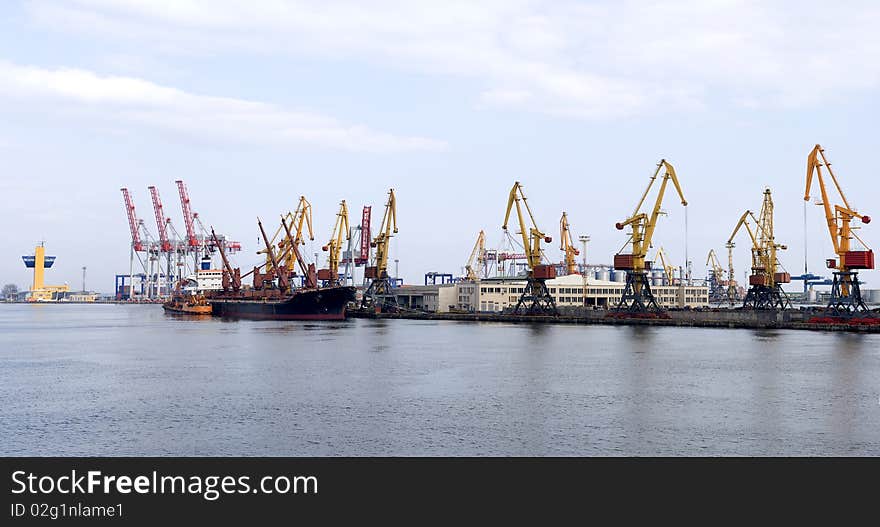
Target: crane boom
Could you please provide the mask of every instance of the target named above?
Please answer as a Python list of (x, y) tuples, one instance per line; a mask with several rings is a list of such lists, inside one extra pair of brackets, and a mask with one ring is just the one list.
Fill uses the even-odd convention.
[(347, 205), (345, 200), (342, 200), (336, 218), (328, 243), (321, 248), (328, 253), (328, 267), (326, 274), (320, 271), (318, 278), (330, 281), (335, 285), (338, 281), (338, 270), (342, 248), (343, 240), (350, 240), (349, 218)]
[[(303, 258), (295, 239), (283, 215), (281, 217), (281, 224), (287, 236), (284, 250), (292, 252), (293, 257), (298, 264), (305, 278), (305, 287), (309, 288), (313, 288), (317, 286), (313, 270), (315, 264), (307, 264)], [(289, 275), (290, 271), (288, 268), (283, 268), (281, 274)], [(273, 266), (277, 264), (273, 261)]]
[(199, 247), (201, 244), (196, 233), (194, 223), (194, 216), (191, 207), (190, 200), (187, 189), (183, 180), (176, 180), (175, 183), (177, 184), (180, 198), (187, 235), (187, 243), (190, 248)]
[(171, 250), (171, 244), (167, 235), (166, 220), (163, 208), (157, 187), (153, 186), (149, 186), (148, 189), (150, 191), (156, 220), (160, 243), (161, 251), (168, 252)]
[(279, 267), (271, 243), (267, 237), (260, 219), (258, 217), (258, 224), (266, 249), (268, 256), (272, 264), (272, 269), (278, 281), (279, 288), (283, 291), (289, 290), (289, 282), (288, 277)]
[(577, 274), (578, 272), (576, 260), (576, 256), (580, 254), (579, 250), (575, 246), (572, 239), (566, 212), (563, 212), (560, 222), (560, 249), (564, 254), (564, 262), (567, 275)]
[(484, 246), (485, 242), (485, 234), (483, 230), (480, 230), (475, 244), (472, 250), (465, 267), (465, 279), (471, 281), (475, 281), (479, 279), (479, 276), (474, 267), (475, 262), (482, 269), (484, 258), (485, 250)]
[(143, 243), (141, 240), (139, 230), (139, 221), (136, 215), (135, 207), (132, 200), (128, 189), (124, 187), (120, 189), (123, 195), (132, 239), (132, 247), (135, 252), (143, 252), (145, 248)]
[(675, 274), (675, 267), (667, 262), (668, 255), (661, 245), (656, 251), (655, 260), (659, 258), (662, 267), (665, 275), (669, 284), (672, 285), (675, 279), (674, 272)]

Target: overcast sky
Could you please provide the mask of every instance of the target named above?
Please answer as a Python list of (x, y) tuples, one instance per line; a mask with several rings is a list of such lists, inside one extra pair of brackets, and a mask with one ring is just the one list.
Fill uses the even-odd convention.
[[(256, 0), (40, 0), (3, 3), (0, 9), (0, 225), (0, 282), (29, 286), (30, 276), (20, 260), (41, 238), (58, 261), (46, 280), (79, 288), (82, 265), (89, 268), (88, 288), (110, 293), (114, 274), (128, 271), (130, 236), (119, 187), (130, 187), (140, 216), (156, 231), (147, 185), (156, 185), (177, 228), (184, 229), (174, 180), (184, 178), (199, 216), (245, 245), (236, 261), (245, 268), (256, 261), (256, 215), (270, 220), (292, 208), (302, 193), (313, 205), (317, 239), (305, 252), (319, 252), (330, 232), (340, 198), (349, 201), (354, 223), (365, 203), (380, 212), (389, 186), (397, 189), (399, 233), (390, 250), (407, 282), (420, 282), (426, 270), (459, 273), (481, 228), (490, 247), (500, 245), (507, 194), (515, 179), (522, 182), (540, 227), (555, 238), (546, 255), (558, 262), (558, 221), (567, 210), (574, 235), (591, 235), (588, 261), (606, 264), (627, 239), (613, 224), (628, 217), (661, 157), (676, 166), (688, 205), (688, 252), (697, 276), (705, 275), (705, 256), (711, 247), (724, 257), (724, 243), (743, 210), (760, 208), (763, 186), (770, 185), (775, 197), (777, 238), (790, 247), (780, 260), (793, 275), (804, 271), (804, 198), (805, 160), (814, 143), (822, 143), (854, 208), (879, 217), (877, 171), (880, 63), (880, 6), (875, 2), (753, 2), (740, 1), (588, 2), (455, 1), (359, 2)], [(685, 213), (671, 193), (654, 239), (678, 266), (685, 256)], [(834, 256), (819, 206), (807, 208), (810, 271), (824, 275), (823, 259)], [(738, 278), (748, 266), (748, 243), (741, 237), (736, 256)], [(876, 223), (859, 232), (869, 245), (878, 241)], [(861, 274), (871, 288), (880, 287), (877, 270)]]

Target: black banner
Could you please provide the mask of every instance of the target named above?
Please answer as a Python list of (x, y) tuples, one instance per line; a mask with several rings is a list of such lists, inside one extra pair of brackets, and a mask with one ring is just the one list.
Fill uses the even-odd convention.
[[(344, 519), (373, 520), (393, 519), (422, 523), (440, 518), (459, 518), (473, 510), (499, 518), (522, 518), (522, 514), (535, 514), (547, 521), (572, 514), (591, 515), (603, 510), (627, 516), (637, 511), (687, 510), (689, 502), (695, 505), (740, 503), (752, 507), (814, 504), (814, 497), (826, 504), (834, 491), (842, 490), (849, 482), (870, 481), (880, 464), (875, 460), (632, 459), (431, 458), (6, 458), (2, 460), (4, 508), (2, 525), (60, 522), (93, 523), (207, 522), (230, 523), (277, 520), (287, 522), (307, 519), (325, 524)], [(865, 487), (846, 495), (850, 504), (858, 504), (858, 494), (871, 495)]]

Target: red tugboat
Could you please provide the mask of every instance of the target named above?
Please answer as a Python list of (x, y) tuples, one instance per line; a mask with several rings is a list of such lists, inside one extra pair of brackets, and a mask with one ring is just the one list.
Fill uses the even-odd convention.
[[(223, 260), (222, 290), (207, 292), (206, 297), (215, 316), (252, 319), (311, 320), (344, 320), (347, 305), (355, 299), (355, 287), (341, 286), (334, 283), (325, 287), (317, 287), (317, 275), (314, 264), (306, 264), (297, 248), (298, 240), (292, 236), (286, 220), (282, 217), (282, 226), (287, 235), (286, 243), (278, 244), (284, 248), (282, 254), (277, 256), (259, 220), (258, 224), (266, 247), (268, 273), (260, 273), (260, 265), (247, 274), (253, 274), (253, 287), (242, 288), (242, 276), (239, 268), (232, 269), (225, 254), (224, 248), (212, 230), (212, 236)], [(291, 274), (281, 260), (290, 253), (293, 255), (305, 278), (303, 287), (293, 288), (290, 282)]]

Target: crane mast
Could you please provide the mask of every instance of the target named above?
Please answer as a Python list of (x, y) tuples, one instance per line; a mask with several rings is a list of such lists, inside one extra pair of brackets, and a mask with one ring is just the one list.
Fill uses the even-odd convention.
[[(478, 235), (477, 240), (472, 250), (465, 267), (465, 279), (469, 281), (478, 281), (482, 275), (485, 263), (485, 234), (483, 230), (481, 230)], [(475, 263), (480, 270), (480, 274), (479, 275), (475, 269)]]
[(378, 233), (370, 245), (376, 250), (374, 265), (365, 268), (365, 278), (371, 280), (369, 285), (365, 291), (362, 301), (362, 308), (366, 308), (384, 311), (395, 311), (399, 309), (387, 271), (389, 246), (391, 237), (398, 232), (396, 220), (396, 198), (394, 190), (390, 188), (382, 221)]
[[(871, 222), (870, 216), (860, 214), (851, 207), (825, 155), (824, 149), (817, 143), (808, 156), (804, 200), (809, 202), (811, 186), (814, 178), (818, 183), (827, 226), (837, 258), (826, 260), (827, 267), (836, 270), (833, 274), (832, 290), (828, 308), (833, 313), (839, 315), (851, 315), (855, 313), (869, 311), (861, 296), (857, 269), (874, 269), (874, 254), (853, 230), (858, 228), (851, 225), (853, 219), (858, 218), (864, 225)], [(823, 174), (823, 166), (831, 178), (833, 185), (844, 205), (832, 205)], [(857, 239), (866, 248), (863, 250), (851, 250), (851, 239)]]
[(563, 251), (565, 269), (567, 275), (578, 274), (576, 258), (580, 253), (573, 243), (570, 230), (570, 226), (568, 222), (567, 213), (563, 212), (560, 222), (560, 250)]
[(334, 286), (341, 285), (338, 272), (343, 242), (350, 240), (349, 218), (347, 205), (344, 199), (340, 204), (340, 208), (337, 214), (334, 226), (327, 244), (322, 247), (322, 250), (328, 252), (328, 268), (319, 270), (318, 273), (318, 279), (323, 280), (326, 285)]
[(724, 246), (727, 248), (728, 258), (728, 268), (727, 272), (728, 276), (727, 294), (728, 300), (732, 306), (740, 297), (735, 276), (735, 272), (733, 262), (733, 252), (734, 244), (729, 242)]
[[(640, 312), (661, 310), (651, 290), (646, 271), (649, 267), (646, 257), (651, 245), (659, 216), (663, 213), (661, 208), (668, 183), (672, 181), (683, 206), (688, 206), (673, 166), (664, 159), (661, 159), (637, 205), (629, 218), (615, 225), (618, 230), (631, 227), (630, 239), (626, 242), (631, 244), (631, 252), (627, 254), (618, 253), (614, 257), (614, 268), (627, 271), (626, 284), (616, 311)], [(649, 193), (660, 175), (662, 169), (663, 173), (656, 200), (650, 214), (641, 211)]]
[[(546, 280), (556, 278), (555, 266), (541, 264), (542, 255), (541, 246), (542, 241), (548, 243), (552, 242), (552, 238), (544, 234), (538, 227), (523, 191), (520, 182), (516, 181), (510, 191), (502, 230), (507, 231), (511, 212), (515, 209), (528, 267), (527, 283), (514, 309), (514, 314), (544, 315), (557, 315), (558, 311), (554, 300), (546, 286)], [(524, 208), (530, 221), (526, 222), (523, 213)]]

